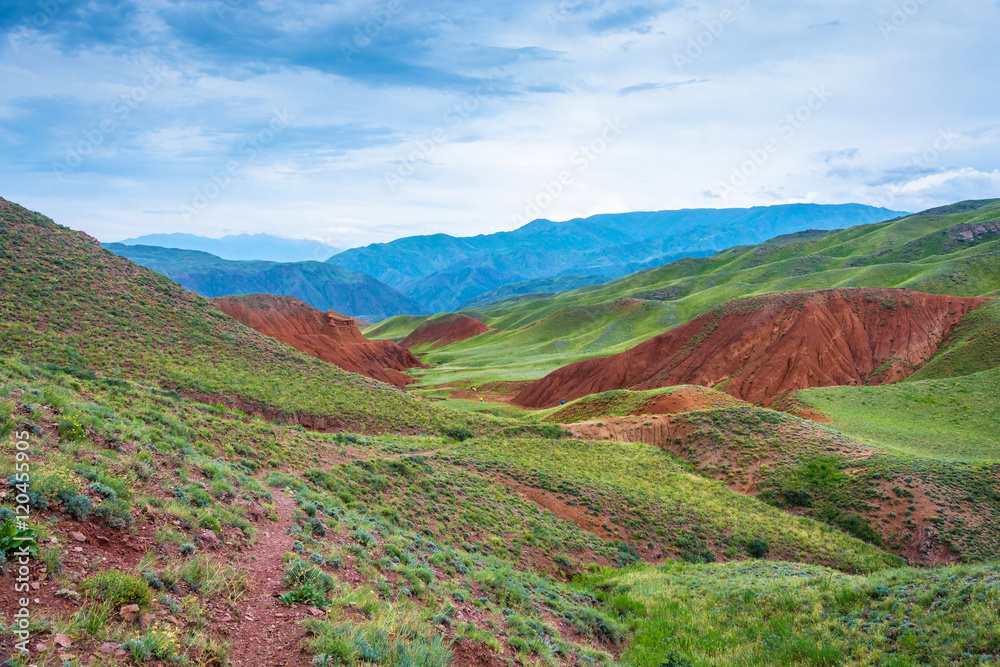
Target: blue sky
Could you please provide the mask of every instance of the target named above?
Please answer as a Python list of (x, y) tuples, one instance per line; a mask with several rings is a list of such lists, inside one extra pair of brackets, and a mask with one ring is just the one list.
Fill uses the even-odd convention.
[(181, 231), (213, 236), (247, 231), (316, 238), (344, 248), (422, 233), (476, 234), (511, 229), (533, 217), (564, 219), (598, 213), (690, 207), (728, 207), (797, 202), (880, 204), (897, 210), (918, 210), (962, 199), (1000, 197), (1000, 50), (994, 45), (1000, 24), (1000, 0), (869, 0), (666, 2), (390, 0), (386, 2), (278, 2), (270, 0), (32, 0), (0, 1), (0, 194), (108, 242), (149, 232)]

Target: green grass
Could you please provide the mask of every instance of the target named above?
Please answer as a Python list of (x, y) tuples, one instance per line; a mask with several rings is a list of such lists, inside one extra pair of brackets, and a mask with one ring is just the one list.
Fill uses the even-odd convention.
[[(934, 211), (884, 223), (856, 227), (816, 239), (807, 238), (729, 249), (707, 258), (687, 259), (603, 284), (543, 298), (511, 299), (484, 311), (486, 324), (503, 332), (472, 339), (431, 351), (422, 359), (435, 367), (415, 373), (424, 386), (453, 381), (483, 384), (491, 381), (536, 379), (570, 362), (621, 352), (732, 299), (775, 292), (850, 287), (893, 287), (960, 296), (986, 295), (1000, 290), (1000, 239), (994, 234), (974, 243), (955, 242), (955, 234), (967, 225), (1000, 218), (1000, 200), (951, 211)], [(399, 338), (413, 329), (398, 317), (386, 331)]]
[(912, 376), (908, 381), (953, 377), (965, 375), (1000, 367), (1000, 300), (995, 300), (985, 304), (964, 318), (961, 324), (943, 344), (938, 354)]
[(452, 450), (485, 465), (499, 466), (546, 488), (560, 489), (560, 484), (581, 484), (628, 506), (638, 508), (636, 527), (654, 525), (664, 530), (679, 548), (686, 549), (691, 541), (728, 558), (746, 557), (745, 546), (752, 539), (765, 539), (771, 544), (774, 557), (828, 564), (846, 571), (869, 572), (898, 564), (897, 558), (817, 521), (791, 516), (752, 498), (736, 494), (718, 482), (694, 475), (671, 456), (654, 447), (638, 444), (492, 438), (467, 441), (454, 446)]
[(879, 448), (920, 457), (950, 461), (1000, 462), (1000, 368), (961, 377), (925, 380), (872, 387), (835, 387), (812, 389), (798, 392), (799, 399), (831, 419), (832, 426), (843, 433), (872, 444)]
[(392, 340), (398, 342), (405, 338), (427, 320), (431, 316), (415, 316), (402, 315), (391, 317), (363, 330), (363, 335), (372, 340)]
[(586, 583), (620, 595), (619, 603), (640, 603), (648, 612), (638, 623), (634, 640), (621, 658), (625, 665), (725, 666), (730, 667), (873, 665), (904, 667), (937, 664), (971, 665), (994, 664), (1000, 651), (1000, 622), (995, 611), (1000, 603), (1000, 577), (995, 566), (945, 568), (928, 571), (904, 569), (851, 577), (823, 568), (781, 563), (696, 565), (677, 563), (657, 568), (645, 567), (624, 573), (607, 572), (589, 578)]
[(58, 365), (85, 377), (105, 376), (147, 380), (180, 392), (281, 420), (294, 420), (362, 431), (440, 432), (456, 425), (476, 430), (497, 425), (496, 418), (448, 411), (396, 388), (345, 371), (257, 333), (223, 314), (209, 301), (183, 289), (158, 274), (111, 254), (85, 237), (15, 205), (0, 200), (0, 280), (8, 296), (0, 305), (0, 355)]

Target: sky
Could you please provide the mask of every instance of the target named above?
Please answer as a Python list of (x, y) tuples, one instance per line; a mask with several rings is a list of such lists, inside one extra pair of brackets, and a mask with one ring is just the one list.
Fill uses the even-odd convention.
[(1000, 197), (1000, 48), (1000, 0), (817, 0), (807, 3), (778, 0), (619, 2), (600, 0), (411, 0), (318, 2), (258, 0), (0, 0), (0, 195), (107, 242), (154, 232), (186, 232), (210, 236), (247, 232), (317, 239), (345, 248), (418, 234), (471, 235), (513, 229), (535, 218), (562, 219), (636, 210), (739, 207), (797, 202), (870, 204), (911, 212), (966, 199)]

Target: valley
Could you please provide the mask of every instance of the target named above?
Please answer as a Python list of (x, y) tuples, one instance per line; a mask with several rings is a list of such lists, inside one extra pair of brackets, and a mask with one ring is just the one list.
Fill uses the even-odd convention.
[[(1000, 450), (999, 237), (992, 232), (1000, 201), (977, 202), (837, 231), (804, 233), (688, 259), (566, 292), (511, 296), (455, 313), (400, 315), (363, 328), (349, 316), (282, 295), (199, 296), (37, 213), (0, 199), (0, 410), (3, 548), (17, 535), (32, 544), (32, 649), (39, 664), (362, 665), (859, 665), (990, 664), (1000, 657)], [(28, 442), (30, 481), (16, 477), (15, 442)], [(13, 627), (2, 628), (0, 658), (13, 656)], [(15, 523), (13, 509), (23, 494), (31, 520)], [(5, 587), (0, 600), (9, 609), (16, 601)]]

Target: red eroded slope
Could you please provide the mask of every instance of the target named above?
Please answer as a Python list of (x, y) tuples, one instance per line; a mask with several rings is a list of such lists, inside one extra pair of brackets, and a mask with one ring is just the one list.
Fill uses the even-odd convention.
[(619, 354), (575, 363), (557, 370), (524, 389), (512, 402), (529, 407), (549, 407), (591, 394), (625, 388), (642, 390), (684, 384), (714, 387), (746, 401), (768, 405), (789, 392), (811, 387), (859, 384), (884, 384), (908, 377), (932, 357), (942, 341), (964, 316), (987, 300), (926, 294), (898, 289), (846, 289), (765, 295), (727, 303), (688, 323)]
[(325, 313), (293, 297), (272, 295), (249, 295), (211, 298), (222, 311), (249, 327), (292, 346), (301, 351), (348, 370), (403, 388), (413, 380), (400, 371), (410, 368), (426, 368), (409, 351), (390, 341), (372, 341), (363, 337), (354, 320), (333, 312)]
[(424, 322), (399, 344), (406, 348), (412, 348), (429, 344), (438, 347), (461, 341), (482, 334), (491, 330), (486, 324), (464, 315), (450, 314)]

